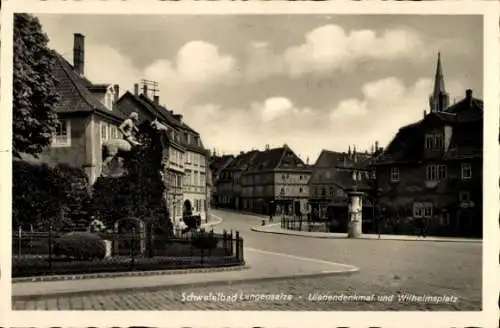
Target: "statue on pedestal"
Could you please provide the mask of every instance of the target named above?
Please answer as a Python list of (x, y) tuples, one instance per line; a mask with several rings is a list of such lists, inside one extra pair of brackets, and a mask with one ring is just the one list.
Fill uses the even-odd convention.
[(108, 177), (108, 176), (117, 177), (123, 176), (125, 173), (123, 169), (123, 159), (124, 155), (130, 152), (133, 148), (142, 145), (137, 140), (135, 136), (138, 131), (136, 124), (138, 121), (138, 115), (136, 112), (132, 112), (128, 118), (124, 120), (122, 124), (118, 128), (123, 135), (123, 139), (113, 139), (104, 141), (102, 147), (102, 159), (103, 157), (101, 176)]

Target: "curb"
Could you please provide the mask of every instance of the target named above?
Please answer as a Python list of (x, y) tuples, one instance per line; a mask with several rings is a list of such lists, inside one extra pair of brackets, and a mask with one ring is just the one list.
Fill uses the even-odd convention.
[(13, 284), (17, 283), (46, 282), (57, 281), (80, 280), (94, 279), (113, 278), (126, 277), (147, 276), (172, 275), (198, 273), (206, 273), (230, 271), (237, 271), (246, 268), (245, 264), (239, 265), (218, 267), (183, 269), (162, 270), (146, 271), (109, 272), (101, 273), (82, 274), (74, 275), (63, 275), (41, 276), (12, 278), (11, 281)]
[[(331, 235), (333, 236), (323, 235), (311, 235), (301, 234), (294, 231), (274, 231), (263, 229), (262, 226), (251, 227), (250, 230), (256, 232), (275, 234), (309, 238), (326, 239), (339, 239), (362, 240), (373, 240), (396, 241), (412, 241), (419, 242), (423, 241), (428, 242), (440, 242), (473, 243), (481, 243), (484, 241), (481, 239), (472, 239), (468, 240), (466, 239), (462, 240), (452, 239), (447, 240), (445, 239), (433, 239), (425, 238), (415, 239), (393, 238), (369, 238), (365, 237), (353, 238)], [(266, 225), (266, 226), (279, 225), (279, 224)]]
[[(314, 278), (325, 276), (347, 276), (359, 272), (359, 268), (352, 266), (351, 270), (329, 271), (325, 271), (307, 274), (295, 275), (287, 275), (272, 277), (265, 277), (245, 279), (217, 280), (219, 281), (203, 281), (182, 283), (170, 285), (163, 285), (140, 287), (129, 287), (109, 289), (66, 292), (60, 292), (35, 295), (19, 295), (21, 296), (12, 295), (12, 301), (37, 299), (42, 298), (64, 296), (69, 295), (73, 296), (78, 295), (97, 294), (113, 292), (114, 293), (125, 293), (133, 291), (147, 292), (151, 292), (163, 290), (185, 288), (207, 287), (214, 286), (226, 286), (256, 283), (259, 282), (276, 281), (293, 279)], [(249, 269), (249, 266), (244, 266), (240, 269)]]

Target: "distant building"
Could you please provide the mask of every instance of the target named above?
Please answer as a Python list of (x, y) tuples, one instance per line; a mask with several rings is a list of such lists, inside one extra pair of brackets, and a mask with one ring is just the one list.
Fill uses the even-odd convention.
[[(310, 192), (309, 197), (309, 202), (311, 209), (311, 220), (328, 221), (336, 232), (346, 232), (348, 221), (348, 193), (354, 189), (365, 192), (363, 199), (363, 223), (364, 227), (363, 232), (370, 232), (373, 227), (372, 221), (373, 217), (373, 204), (370, 194), (373, 187), (374, 174), (370, 166), (373, 159), (373, 153), (357, 153), (354, 146), (352, 153), (350, 147), (348, 152), (336, 152), (323, 149), (313, 167), (309, 187)], [(378, 144), (374, 147), (378, 150)]]
[(202, 220), (206, 220), (208, 207), (207, 196), (207, 184), (208, 152), (203, 146), (200, 135), (183, 121), (182, 115), (176, 114), (161, 105), (158, 96), (150, 97), (148, 89), (145, 85), (140, 95), (139, 90), (139, 85), (135, 84), (133, 93), (127, 91), (117, 102), (117, 106), (123, 114), (128, 115), (132, 112), (138, 112), (140, 122), (158, 120), (170, 129), (170, 148), (168, 152), (168, 164), (165, 168), (168, 183), (167, 187), (168, 191), (167, 200), (170, 212), (174, 222), (180, 220), (185, 212), (190, 212), (194, 215), (200, 215)]
[(246, 171), (253, 161), (258, 153), (258, 151), (253, 150), (248, 152), (242, 152), (228, 163), (220, 172), (217, 176), (217, 179), (215, 184), (216, 188), (216, 206), (219, 207), (239, 210), (243, 210), (241, 180), (243, 171)]
[(216, 205), (220, 202), (222, 202), (222, 199), (219, 199), (217, 188), (217, 183), (222, 172), (235, 158), (233, 155), (227, 155), (217, 156), (214, 152), (210, 158), (209, 163), (209, 167), (211, 172), (211, 176), (212, 186), (210, 197), (210, 202), (212, 205)]
[(439, 55), (433, 93), (430, 98), (430, 113), (424, 113), (422, 120), (401, 128), (383, 153), (377, 157), (375, 165), (378, 186), (380, 190), (380, 205), (385, 209), (390, 220), (399, 222), (394, 226), (407, 227), (399, 230), (404, 233), (411, 232), (417, 222), (423, 222), (428, 233), (437, 235), (482, 236), (483, 118), (483, 101), (473, 97), (472, 90), (466, 90), (464, 98), (449, 107), (449, 97), (445, 89), (444, 80)]
[(118, 97), (119, 89), (118, 85), (104, 84), (94, 84), (87, 79), (84, 73), (85, 66), (84, 37), (81, 33), (74, 34), (73, 61), (73, 66), (59, 53), (55, 52), (56, 59), (52, 74), (59, 80), (56, 89), (60, 96), (60, 102), (55, 108), (60, 122), (52, 141), (51, 147), (47, 148), (37, 160), (27, 155), (22, 157), (28, 161), (39, 162), (50, 164), (67, 164), (73, 167), (81, 168), (85, 171), (90, 183), (93, 184), (100, 175), (102, 160), (102, 144), (104, 140), (121, 137), (118, 127), (124, 119), (124, 115), (116, 109), (115, 104)]
[(283, 210), (287, 213), (300, 215), (306, 213), (309, 193), (308, 184), (311, 172), (311, 168), (307, 165), (285, 144), (284, 146), (277, 148), (270, 149), (269, 147), (262, 151), (255, 151), (251, 161), (247, 167), (243, 171), (241, 177), (241, 198), (243, 203), (242, 210), (249, 211), (265, 214), (277, 214)]

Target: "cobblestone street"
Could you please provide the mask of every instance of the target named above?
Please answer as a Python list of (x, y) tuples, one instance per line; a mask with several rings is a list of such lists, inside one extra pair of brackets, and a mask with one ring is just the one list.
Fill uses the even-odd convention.
[[(218, 211), (214, 213), (225, 221), (216, 230), (227, 228), (239, 229), (244, 238), (246, 247), (353, 265), (360, 268), (360, 272), (347, 276), (325, 276), (317, 278), (302, 278), (218, 286), (189, 288), (172, 288), (150, 291), (92, 293), (84, 296), (44, 297), (36, 299), (12, 301), (15, 310), (67, 310), (199, 310), (290, 310), (299, 311), (330, 310), (447, 310), (476, 311), (481, 310), (481, 243), (413, 241), (322, 239), (275, 235), (249, 231), (249, 227), (259, 224), (259, 218), (234, 213)], [(248, 296), (260, 294), (291, 295), (292, 299), (264, 300), (259, 301), (239, 299), (235, 301), (211, 300), (186, 300), (187, 297), (224, 295), (228, 298), (235, 294)], [(313, 301), (308, 298), (313, 295), (353, 295), (364, 297), (374, 295), (374, 300), (354, 300), (342, 301), (335, 300)], [(448, 302), (415, 301), (403, 302), (399, 300), (398, 295), (448, 297)], [(379, 300), (380, 295), (390, 299)]]

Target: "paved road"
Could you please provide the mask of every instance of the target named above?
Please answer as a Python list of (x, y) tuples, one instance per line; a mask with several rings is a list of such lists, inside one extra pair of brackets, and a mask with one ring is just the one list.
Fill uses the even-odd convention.
[[(35, 300), (15, 302), (14, 309), (51, 309), (162, 310), (305, 310), (309, 311), (324, 310), (481, 310), (481, 259), (482, 243), (371, 240), (319, 239), (269, 234), (250, 231), (250, 227), (259, 223), (261, 219), (255, 217), (229, 212), (216, 211), (215, 214), (225, 221), (214, 230), (238, 229), (245, 240), (245, 247), (353, 265), (362, 269), (359, 273), (344, 277), (339, 276), (293, 279), (227, 286), (201, 287), (186, 289), (168, 289), (151, 292), (121, 292), (83, 296), (51, 298), (46, 297)], [(402, 300), (407, 297), (429, 296), (442, 298), (412, 299)], [(209, 298), (202, 301), (191, 300), (187, 297), (204, 296)], [(324, 300), (310, 300), (315, 296), (322, 296)], [(351, 296), (341, 301), (339, 296)], [(250, 297), (261, 297), (259, 301)]]

